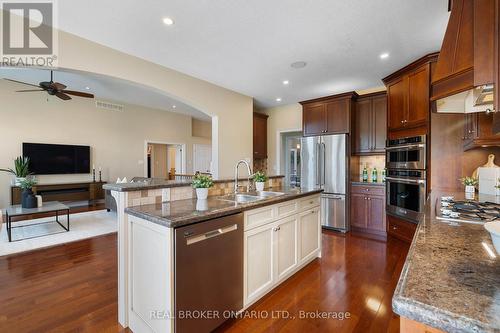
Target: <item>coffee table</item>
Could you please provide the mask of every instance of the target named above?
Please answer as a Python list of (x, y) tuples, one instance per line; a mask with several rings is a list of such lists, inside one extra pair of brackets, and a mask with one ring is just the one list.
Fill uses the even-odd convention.
[[(55, 201), (45, 202), (42, 207), (34, 208), (24, 208), (20, 205), (14, 205), (7, 207), (6, 211), (6, 215), (7, 231), (9, 242), (12, 242), (12, 228), (23, 228), (41, 224), (56, 223), (60, 225), (66, 232), (70, 230), (70, 221), (69, 216), (70, 208), (62, 203)], [(33, 215), (35, 220), (37, 215), (43, 215), (49, 213), (55, 213), (56, 214), (55, 221), (50, 221), (35, 223), (29, 225), (12, 227), (12, 218), (22, 216)], [(67, 226), (64, 226), (59, 220), (59, 212), (65, 212), (67, 221)], [(32, 237), (28, 237), (31, 238), (40, 237), (49, 235), (55, 233), (49, 233), (43, 235)], [(28, 238), (22, 238), (19, 239), (14, 240), (16, 241)], [(44, 217), (42, 216), (37, 218)]]

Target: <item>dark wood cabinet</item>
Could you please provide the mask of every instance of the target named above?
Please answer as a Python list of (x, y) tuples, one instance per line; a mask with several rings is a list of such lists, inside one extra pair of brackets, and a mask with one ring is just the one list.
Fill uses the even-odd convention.
[(430, 86), (430, 66), (427, 62), (426, 64), (388, 84), (388, 98), (389, 102), (388, 113), (389, 130), (399, 130), (409, 128), (413, 128), (426, 125), (429, 120), (430, 110), (429, 98)]
[(431, 97), (433, 101), (471, 89), (475, 86), (493, 83), (495, 79), (495, 62), (498, 57), (498, 51), (495, 45), (495, 37), (498, 32), (498, 12), (498, 6), (495, 10), (495, 0), (453, 0), (450, 17), (437, 64), (432, 77), (432, 93)]
[(352, 129), (352, 150), (354, 155), (363, 155), (384, 154), (385, 150), (387, 113), (387, 98), (385, 92), (361, 96), (356, 100), (353, 114)]
[(408, 99), (407, 114), (404, 123), (404, 127), (416, 127), (428, 124), (430, 114), (430, 103), (429, 99), (430, 95), (430, 64), (427, 63), (408, 75)]
[(303, 136), (312, 136), (334, 134), (342, 134), (350, 132), (351, 120), (351, 111), (353, 107), (353, 99), (358, 95), (354, 92), (350, 92), (348, 93), (325, 97), (301, 102), (303, 109)]
[(385, 188), (378, 185), (368, 185), (352, 185), (351, 190), (350, 204), (351, 206), (351, 228), (355, 231), (357, 231), (374, 234), (381, 236), (386, 236), (385, 196)]
[(406, 242), (411, 243), (416, 230), (417, 226), (416, 224), (388, 215), (387, 218), (387, 231), (388, 235), (395, 237)]
[(320, 135), (326, 132), (327, 125), (326, 122), (326, 107), (324, 103), (318, 103), (310, 105), (303, 105), (303, 132), (304, 136)]
[(478, 113), (470, 113), (464, 115), (463, 145), (465, 150), (488, 146), (495, 146), (500, 144), (500, 134), (495, 134), (493, 127), (494, 114)]
[(253, 157), (255, 159), (260, 159), (267, 158), (267, 120), (268, 116), (264, 114), (258, 113), (253, 113), (253, 152), (254, 150)]
[(434, 53), (425, 56), (383, 79), (387, 89), (387, 102), (388, 106), (387, 115), (387, 120), (388, 134), (390, 138), (417, 135), (424, 135), (429, 133), (430, 112), (431, 66), (436, 62), (438, 54)]
[(404, 121), (407, 113), (406, 92), (406, 80), (403, 76), (395, 81), (387, 85), (388, 103), (388, 130), (398, 130), (404, 127)]

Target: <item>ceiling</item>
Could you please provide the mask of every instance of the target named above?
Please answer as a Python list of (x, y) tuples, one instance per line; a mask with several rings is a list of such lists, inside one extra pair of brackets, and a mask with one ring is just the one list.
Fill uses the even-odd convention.
[[(439, 50), (449, 16), (447, 9), (448, 0), (420, 0), (416, 1), (384, 0), (197, 0), (140, 1), (131, 0), (75, 0), (58, 2), (59, 22), (61, 29), (99, 43), (253, 97), (258, 107), (269, 107), (352, 90), (360, 90), (383, 85), (380, 79), (421, 56)], [(308, 65), (301, 69), (292, 69), (289, 64), (304, 60)], [(176, 24), (167, 27), (162, 21), (164, 17), (172, 18)], [(382, 61), (379, 55), (385, 51), (391, 55)], [(287, 79), (291, 83), (286, 86), (281, 83)], [(275, 99), (279, 97), (283, 100), (279, 104)]]
[[(62, 83), (66, 85), (68, 90), (75, 90), (94, 94), (96, 99), (126, 104), (138, 105), (161, 110), (187, 115), (200, 120), (211, 121), (209, 116), (158, 91), (130, 82), (105, 76), (80, 72), (58, 71), (54, 71), (54, 81)], [(50, 71), (41, 69), (28, 68), (24, 69), (0, 67), (0, 78), (7, 78), (37, 85), (40, 81), (50, 81)], [(11, 83), (16, 90), (29, 89), (31, 88), (15, 83)], [(45, 92), (33, 92), (32, 94), (41, 94)], [(81, 98), (77, 97), (72, 96), (72, 98)]]

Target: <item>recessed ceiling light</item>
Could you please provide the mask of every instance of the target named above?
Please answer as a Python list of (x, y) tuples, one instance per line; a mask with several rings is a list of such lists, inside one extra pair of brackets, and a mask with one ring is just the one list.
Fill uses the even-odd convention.
[(90, 90), (90, 87), (86, 86), (85, 88), (86, 90)]
[(172, 109), (173, 107), (175, 110), (176, 106), (177, 105), (172, 105)]
[(277, 99), (276, 97), (276, 102), (281, 102), (282, 100), (282, 99), (278, 97)]
[(389, 57), (389, 53), (384, 53), (380, 54), (380, 59), (387, 59)]
[(164, 19), (163, 17), (163, 22), (164, 24), (169, 26), (174, 24), (174, 23), (173, 19), (169, 17), (165, 17)]
[(282, 83), (284, 84), (282, 85), (288, 85), (289, 83), (289, 81), (288, 80), (284, 80)]
[(291, 67), (297, 69), (304, 68), (307, 64), (306, 62), (302, 61), (298, 61), (293, 63), (292, 62)]

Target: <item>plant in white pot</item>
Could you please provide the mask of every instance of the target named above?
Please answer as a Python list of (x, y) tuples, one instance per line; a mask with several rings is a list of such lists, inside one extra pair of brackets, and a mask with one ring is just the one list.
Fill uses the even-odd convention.
[(257, 192), (258, 191), (262, 191), (264, 190), (265, 182), (269, 179), (263, 171), (258, 171), (254, 174), (253, 179), (254, 183), (255, 182)]
[(213, 186), (213, 181), (211, 177), (211, 176), (206, 175), (198, 174), (196, 175), (195, 175), (192, 182), (192, 187), (197, 190), (196, 191), (197, 197), (199, 200), (203, 200), (207, 199), (208, 195), (208, 189)]
[(465, 186), (465, 192), (468, 193), (475, 193), (475, 187), (478, 183), (478, 181), (476, 178), (470, 177), (465, 177), (461, 179), (462, 184)]
[(15, 176), (15, 186), (19, 186), (21, 182), (22, 181), (26, 179), (31, 174), (29, 170), (29, 161), (30, 161), (28, 157), (18, 156), (14, 161), (14, 169), (10, 168), (4, 169), (0, 169), (0, 171), (6, 172), (10, 173)]

